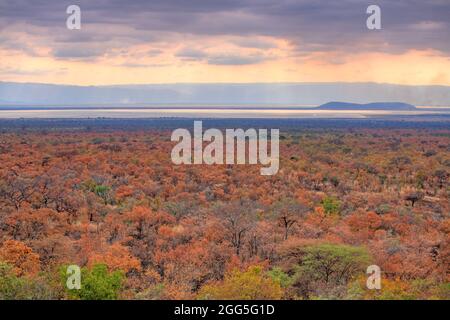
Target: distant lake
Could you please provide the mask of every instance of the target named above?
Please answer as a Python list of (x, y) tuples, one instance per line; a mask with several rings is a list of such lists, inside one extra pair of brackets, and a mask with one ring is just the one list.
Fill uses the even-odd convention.
[(269, 108), (245, 109), (240, 109), (237, 107), (226, 109), (188, 108), (175, 108), (167, 109), (163, 108), (159, 109), (155, 108), (150, 109), (140, 108), (119, 108), (109, 109), (105, 108), (79, 109), (74, 109), (46, 110), (42, 109), (28, 110), (0, 110), (0, 118), (14, 119), (17, 118), (120, 118), (154, 118), (171, 117), (200, 118), (364, 118), (379, 115), (417, 115), (450, 114), (450, 109), (444, 108), (440, 111), (435, 109), (442, 109), (434, 107), (432, 111), (426, 109), (430, 109), (424, 106), (415, 111), (396, 111), (374, 110), (360, 110), (356, 111), (352, 110), (304, 110), (284, 108), (283, 109)]

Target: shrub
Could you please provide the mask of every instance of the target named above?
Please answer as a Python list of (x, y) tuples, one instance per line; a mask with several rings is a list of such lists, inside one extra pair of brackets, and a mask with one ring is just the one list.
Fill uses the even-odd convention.
[(333, 197), (325, 197), (322, 201), (322, 206), (326, 214), (338, 214), (340, 211), (341, 205), (340, 201)]
[(263, 270), (261, 266), (252, 266), (243, 272), (235, 270), (227, 274), (222, 282), (205, 286), (201, 289), (198, 297), (201, 299), (222, 300), (275, 300), (283, 298), (283, 290), (279, 282), (274, 280), (267, 274)]
[[(84, 267), (81, 271), (81, 289), (71, 289), (73, 290), (66, 289), (69, 297), (73, 299), (90, 300), (113, 300), (117, 299), (122, 288), (123, 280), (124, 277), (123, 272), (119, 271), (109, 272), (107, 266), (103, 264), (96, 264), (91, 269)], [(61, 268), (62, 281), (65, 288), (68, 277), (66, 273), (67, 268)]]

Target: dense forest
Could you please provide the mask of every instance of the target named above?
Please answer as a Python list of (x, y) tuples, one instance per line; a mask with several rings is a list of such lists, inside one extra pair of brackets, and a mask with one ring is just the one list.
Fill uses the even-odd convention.
[[(280, 129), (280, 171), (275, 176), (260, 176), (258, 165), (173, 165), (169, 155), (175, 143), (170, 141), (171, 130), (162, 128), (137, 128), (131, 131), (114, 128), (29, 128), (18, 125), (0, 133), (0, 299), (450, 299), (450, 130), (445, 128), (371, 127), (344, 127), (325, 130), (309, 127), (302, 130)], [(82, 289), (68, 290), (66, 268), (74, 263), (82, 269)], [(370, 290), (366, 287), (367, 267), (374, 264), (381, 268), (381, 290)]]

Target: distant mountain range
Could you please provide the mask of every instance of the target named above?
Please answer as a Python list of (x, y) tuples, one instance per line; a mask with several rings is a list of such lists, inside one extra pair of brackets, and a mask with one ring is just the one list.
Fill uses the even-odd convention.
[(414, 111), (418, 109), (413, 105), (404, 103), (396, 102), (385, 102), (362, 104), (342, 102), (330, 102), (319, 106), (318, 109), (325, 110), (379, 110), (402, 111)]
[[(368, 108), (364, 104), (383, 101), (401, 101), (410, 105), (423, 106), (450, 106), (450, 86), (415, 86), (369, 83), (290, 83), (208, 84), (177, 84), (126, 85), (108, 86), (83, 86), (4, 82), (0, 82), (0, 107), (22, 106), (31, 107), (47, 107), (52, 106), (69, 107), (124, 106), (128, 105), (137, 106), (190, 105), (209, 107), (217, 105), (246, 106), (318, 106), (333, 101), (346, 101), (352, 103), (352, 108)], [(324, 105), (330, 108), (343, 108), (340, 104), (333, 103), (333, 105)], [(370, 105), (371, 108), (384, 109), (383, 105)]]

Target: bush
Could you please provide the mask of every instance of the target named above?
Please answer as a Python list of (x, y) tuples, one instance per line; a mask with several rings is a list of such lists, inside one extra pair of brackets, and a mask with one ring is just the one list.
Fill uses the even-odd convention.
[(67, 268), (63, 267), (61, 271), (63, 286), (65, 287), (69, 297), (73, 299), (90, 300), (113, 300), (117, 299), (122, 288), (123, 280), (124, 277), (123, 272), (119, 271), (109, 272), (107, 266), (103, 264), (96, 264), (91, 269), (84, 267), (81, 271), (81, 289), (73, 289), (71, 290), (67, 289), (66, 284), (68, 277), (66, 273)]
[(286, 288), (293, 284), (293, 279), (286, 273), (281, 270), (281, 268), (277, 267), (276, 267), (274, 268), (268, 272), (268, 274), (272, 279), (274, 281), (278, 283), (279, 283), (282, 288)]
[(200, 291), (199, 295), (199, 299), (224, 300), (274, 300), (281, 299), (284, 293), (279, 282), (274, 280), (263, 271), (262, 267), (258, 266), (252, 266), (243, 272), (235, 270), (226, 275), (224, 280), (218, 283), (204, 286)]
[(14, 272), (13, 267), (0, 261), (0, 300), (46, 300), (58, 298), (56, 290), (48, 285), (43, 279), (39, 278), (18, 277)]
[(333, 197), (325, 197), (322, 201), (322, 206), (326, 214), (338, 214), (340, 211), (341, 205), (340, 201)]

